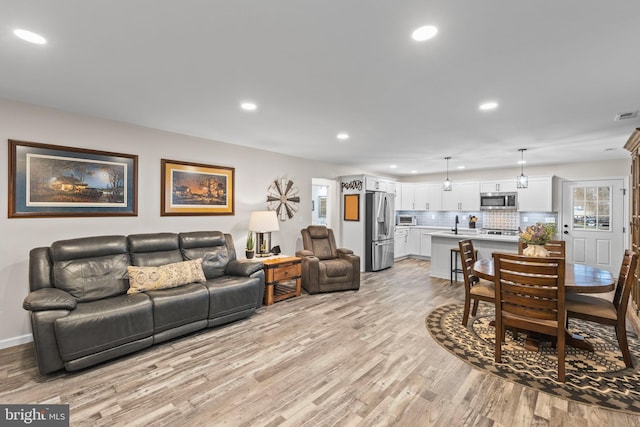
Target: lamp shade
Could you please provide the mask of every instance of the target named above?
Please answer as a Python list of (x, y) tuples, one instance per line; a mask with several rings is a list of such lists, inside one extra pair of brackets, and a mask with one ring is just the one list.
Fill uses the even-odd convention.
[(264, 232), (279, 231), (279, 225), (276, 213), (275, 211), (253, 211), (250, 216), (249, 230), (260, 233)]
[(527, 149), (525, 148), (524, 148), (517, 150), (521, 152), (521, 161), (519, 162), (521, 165), (521, 172), (520, 176), (517, 177), (517, 188), (520, 189), (524, 189), (528, 188), (528, 176), (524, 174), (524, 163), (525, 165), (524, 157), (524, 153)]

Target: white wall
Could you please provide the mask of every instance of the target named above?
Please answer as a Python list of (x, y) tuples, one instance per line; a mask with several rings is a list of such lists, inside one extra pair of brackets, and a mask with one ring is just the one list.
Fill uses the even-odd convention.
[[(357, 175), (353, 176), (343, 176), (340, 186), (344, 183), (349, 183), (353, 181), (361, 181), (362, 189), (341, 189), (342, 198), (347, 194), (359, 194), (359, 221), (347, 221), (341, 220), (342, 235), (341, 246), (353, 250), (355, 254), (359, 254), (361, 258), (360, 270), (364, 272), (365, 264), (365, 245), (366, 241), (365, 236), (365, 215), (366, 211), (365, 186), (365, 179), (364, 175)], [(341, 218), (344, 218), (344, 203), (341, 199)]]
[[(272, 244), (281, 246), (283, 253), (292, 254), (301, 247), (300, 230), (311, 223), (311, 205), (312, 177), (334, 179), (339, 176), (359, 172), (332, 165), (219, 142), (84, 116), (0, 99), (0, 138), (5, 148), (0, 150), (0, 164), (5, 172), (0, 175), (0, 208), (4, 213), (0, 219), (0, 348), (31, 340), (28, 313), (22, 309), (22, 302), (28, 291), (28, 253), (33, 247), (46, 246), (57, 240), (96, 235), (209, 230), (220, 230), (234, 235), (237, 255), (243, 258), (250, 211), (265, 210), (267, 189), (273, 178), (288, 175), (299, 189), (301, 198), (300, 210), (292, 220), (281, 223), (281, 230), (272, 234)], [(8, 156), (7, 139), (19, 140), (139, 155), (138, 217), (58, 218), (8, 218), (7, 174)], [(235, 167), (235, 216), (204, 216), (160, 217), (160, 162), (162, 158), (174, 160)]]

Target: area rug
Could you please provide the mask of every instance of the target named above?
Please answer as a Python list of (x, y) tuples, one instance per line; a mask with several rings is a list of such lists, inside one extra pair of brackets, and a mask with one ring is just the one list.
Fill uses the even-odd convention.
[(425, 320), (426, 327), (435, 341), (451, 353), (470, 365), (508, 380), (552, 395), (578, 402), (626, 412), (640, 414), (640, 342), (635, 334), (628, 333), (629, 347), (635, 368), (626, 368), (612, 327), (603, 326), (596, 323), (570, 319), (569, 331), (580, 334), (594, 344), (594, 353), (566, 346), (566, 383), (557, 382), (557, 351), (550, 344), (544, 345), (537, 351), (526, 350), (524, 346), (525, 335), (520, 332), (515, 340), (511, 332), (507, 330), (506, 341), (503, 345), (502, 363), (494, 363), (495, 328), (489, 324), (495, 319), (494, 307), (480, 303), (477, 316), (470, 316), (468, 328), (462, 326), (463, 304), (444, 305), (431, 312)]

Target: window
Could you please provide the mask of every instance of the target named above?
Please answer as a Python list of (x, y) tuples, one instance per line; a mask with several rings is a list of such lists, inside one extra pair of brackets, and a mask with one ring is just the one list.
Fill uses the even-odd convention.
[(320, 197), (319, 198), (319, 208), (318, 217), (321, 218), (326, 218), (327, 214), (327, 198), (326, 196), (322, 196)]
[(573, 224), (573, 229), (600, 231), (610, 231), (610, 217), (612, 198), (611, 187), (575, 187), (572, 194)]

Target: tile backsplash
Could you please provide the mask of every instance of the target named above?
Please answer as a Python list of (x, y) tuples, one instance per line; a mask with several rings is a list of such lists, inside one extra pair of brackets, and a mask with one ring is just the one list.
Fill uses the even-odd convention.
[(517, 230), (520, 225), (520, 216), (519, 212), (513, 211), (491, 211), (483, 213), (483, 228), (509, 230)]
[(526, 212), (504, 211), (482, 211), (478, 212), (466, 211), (396, 211), (396, 215), (416, 215), (417, 219), (417, 225), (423, 226), (444, 227), (454, 227), (456, 214), (459, 219), (459, 228), (468, 228), (468, 218), (471, 216), (477, 216), (476, 228), (517, 230), (519, 227), (524, 228), (537, 222), (547, 222), (552, 219), (557, 222), (557, 213), (551, 212)]

